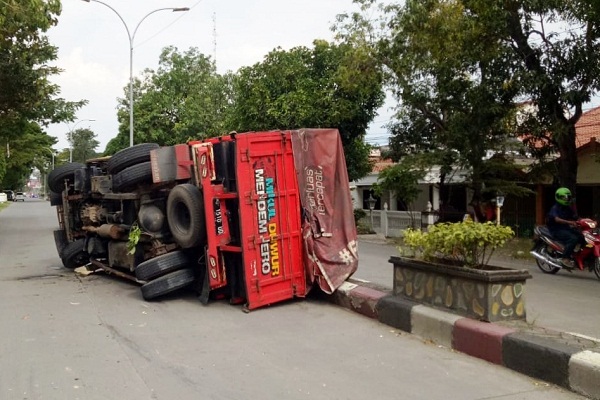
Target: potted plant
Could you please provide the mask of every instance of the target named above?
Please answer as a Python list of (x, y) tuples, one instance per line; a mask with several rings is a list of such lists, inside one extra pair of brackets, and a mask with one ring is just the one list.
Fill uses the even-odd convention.
[[(393, 293), (415, 301), (443, 308), (465, 316), (491, 322), (517, 319), (526, 320), (524, 292), (526, 280), (532, 277), (528, 271), (505, 268), (489, 265), (490, 258), (494, 251), (515, 235), (511, 228), (490, 223), (479, 223), (468, 220), (460, 223), (445, 223), (434, 225), (426, 232), (409, 229), (404, 232), (404, 248), (399, 248), (405, 256), (389, 258), (394, 267)], [(407, 250), (411, 253), (408, 257)]]

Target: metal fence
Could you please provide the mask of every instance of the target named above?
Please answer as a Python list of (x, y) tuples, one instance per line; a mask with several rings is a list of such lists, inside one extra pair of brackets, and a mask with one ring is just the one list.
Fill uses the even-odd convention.
[(386, 237), (401, 237), (404, 230), (408, 228), (421, 229), (422, 225), (422, 213), (417, 211), (406, 211), (374, 210), (372, 211), (366, 210), (367, 216), (361, 220), (362, 224), (370, 227), (373, 231)]
[[(360, 220), (361, 225), (372, 228), (371, 230), (386, 237), (401, 237), (404, 230), (408, 228), (421, 229), (437, 222), (437, 215), (416, 211), (406, 211), (374, 210), (372, 211), (366, 210), (366, 217)], [(535, 216), (525, 213), (517, 214), (512, 211), (502, 215), (502, 225), (510, 226), (518, 237), (531, 237), (535, 223)]]

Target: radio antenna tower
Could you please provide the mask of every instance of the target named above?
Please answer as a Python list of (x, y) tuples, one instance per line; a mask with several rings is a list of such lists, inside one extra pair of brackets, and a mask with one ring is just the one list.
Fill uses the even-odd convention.
[(217, 62), (217, 37), (216, 18), (216, 14), (214, 11), (213, 14), (212, 18), (213, 24), (213, 55), (214, 61), (213, 61), (216, 68)]

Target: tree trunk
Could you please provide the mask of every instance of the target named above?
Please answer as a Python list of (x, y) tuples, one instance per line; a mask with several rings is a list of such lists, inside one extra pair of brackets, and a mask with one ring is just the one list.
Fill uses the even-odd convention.
[(558, 161), (558, 180), (560, 186), (569, 188), (575, 197), (577, 179), (578, 163), (576, 143), (576, 132), (574, 124), (566, 124), (564, 134), (558, 136), (556, 141), (557, 141), (560, 157)]

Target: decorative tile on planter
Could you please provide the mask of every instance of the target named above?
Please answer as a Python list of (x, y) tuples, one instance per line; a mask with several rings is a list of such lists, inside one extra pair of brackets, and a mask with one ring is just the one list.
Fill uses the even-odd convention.
[(394, 265), (394, 276), (393, 293), (424, 304), (428, 304), (447, 309), (452, 312), (472, 318), (486, 321), (525, 320), (526, 316), (524, 292), (526, 280), (531, 278), (529, 271), (490, 266), (476, 269), (441, 263), (433, 263), (414, 259), (398, 257), (391, 257), (389, 261)]

